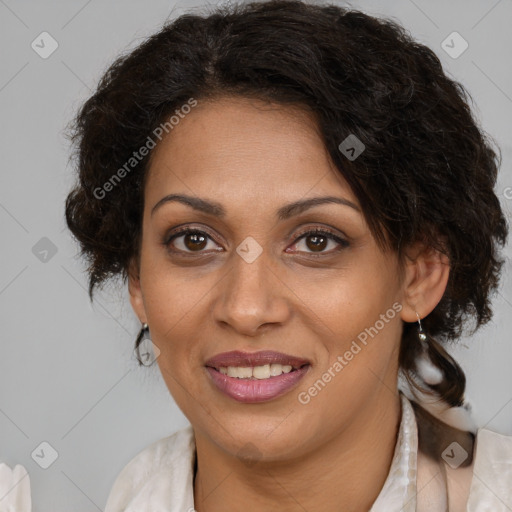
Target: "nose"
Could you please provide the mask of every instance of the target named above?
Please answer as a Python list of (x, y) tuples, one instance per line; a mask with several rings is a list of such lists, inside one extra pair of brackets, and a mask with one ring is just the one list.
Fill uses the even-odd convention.
[(252, 337), (258, 336), (273, 327), (283, 326), (290, 319), (292, 312), (292, 306), (290, 298), (292, 293), (283, 281), (278, 270), (264, 250), (252, 263), (246, 261), (236, 253), (233, 256), (232, 268), (219, 283), (220, 291), (213, 309), (214, 319), (225, 328), (230, 328), (237, 333)]

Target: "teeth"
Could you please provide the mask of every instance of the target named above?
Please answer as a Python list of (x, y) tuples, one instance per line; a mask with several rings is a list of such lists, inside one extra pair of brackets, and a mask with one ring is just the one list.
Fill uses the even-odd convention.
[(254, 367), (252, 371), (252, 376), (256, 378), (257, 379), (265, 379), (269, 378), (271, 374), (270, 370), (270, 366), (268, 363), (267, 365)]
[(270, 367), (270, 375), (273, 376), (277, 376), (281, 374), (282, 373), (289, 373), (292, 369), (291, 365), (284, 365), (284, 366), (280, 364), (271, 364)]
[(252, 377), (252, 368), (248, 367), (228, 367), (227, 370), (227, 375), (231, 377), (244, 378), (248, 378)]
[(283, 373), (288, 373), (292, 371), (292, 365), (270, 364), (260, 366), (252, 367), (234, 367), (232, 366), (219, 368), (220, 373), (230, 376), (230, 377), (243, 378), (247, 379), (253, 377), (257, 379), (267, 379), (271, 377), (279, 376)]

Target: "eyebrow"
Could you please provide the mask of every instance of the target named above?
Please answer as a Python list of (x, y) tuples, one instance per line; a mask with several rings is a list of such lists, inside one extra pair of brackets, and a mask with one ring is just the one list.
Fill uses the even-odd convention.
[[(155, 211), (165, 204), (171, 202), (178, 202), (201, 212), (221, 218), (225, 218), (226, 212), (220, 203), (206, 200), (191, 196), (179, 194), (171, 194), (163, 197), (154, 205), (151, 211), (151, 217)], [(297, 201), (286, 205), (278, 209), (276, 213), (277, 218), (282, 221), (299, 214), (312, 207), (323, 204), (338, 204), (348, 206), (359, 212), (361, 211), (359, 207), (347, 199), (334, 196), (326, 196), (322, 197), (318, 197)]]

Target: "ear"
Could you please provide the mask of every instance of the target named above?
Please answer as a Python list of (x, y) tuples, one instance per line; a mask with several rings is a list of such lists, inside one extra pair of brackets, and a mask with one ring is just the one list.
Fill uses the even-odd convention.
[(128, 288), (130, 296), (130, 301), (134, 311), (141, 323), (147, 323), (147, 319), (144, 304), (142, 292), (140, 284), (140, 279), (139, 266), (137, 260), (133, 259), (130, 264), (128, 275)]
[(450, 266), (449, 258), (444, 254), (433, 248), (417, 242), (406, 251), (406, 261), (405, 276), (403, 282), (403, 307), (401, 311), (401, 318), (406, 322), (417, 322), (416, 311), (421, 318), (428, 315), (440, 301), (445, 291), (448, 282)]

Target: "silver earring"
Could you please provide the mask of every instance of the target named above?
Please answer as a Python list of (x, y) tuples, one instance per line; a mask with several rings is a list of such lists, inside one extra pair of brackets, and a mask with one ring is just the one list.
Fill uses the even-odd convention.
[[(423, 346), (426, 343), (427, 337), (422, 328), (421, 321), (421, 320), (418, 313), (416, 311), (415, 313), (416, 315), (418, 320), (419, 328), (418, 336)], [(146, 325), (148, 324), (143, 324)]]
[[(135, 342), (134, 354), (140, 365), (149, 366), (155, 361), (150, 356), (150, 350), (148, 346), (152, 346), (151, 338), (150, 337), (149, 328), (147, 323), (143, 323)], [(141, 347), (143, 353), (141, 356)]]
[(143, 323), (135, 342), (135, 347), (136, 349), (145, 337), (149, 337), (149, 328), (147, 323)]
[(432, 362), (429, 355), (428, 335), (423, 330), (419, 315), (416, 311), (416, 315), (418, 319), (419, 328), (418, 333), (418, 337), (422, 348), (420, 356), (416, 359), (416, 368), (419, 376), (425, 383), (431, 386), (440, 384), (444, 377), (442, 371), (436, 366)]

